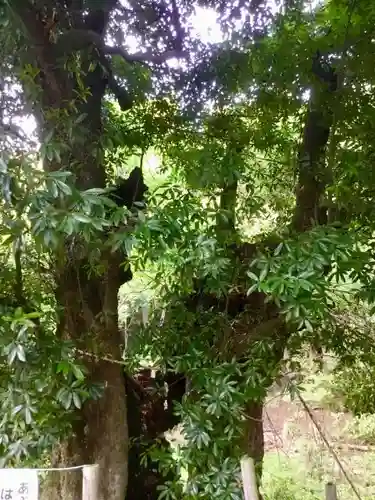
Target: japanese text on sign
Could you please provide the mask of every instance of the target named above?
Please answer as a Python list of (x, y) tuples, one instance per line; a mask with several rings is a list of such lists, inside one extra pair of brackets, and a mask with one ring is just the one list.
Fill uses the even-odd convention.
[(38, 473), (36, 470), (28, 469), (0, 469), (0, 500), (38, 500)]

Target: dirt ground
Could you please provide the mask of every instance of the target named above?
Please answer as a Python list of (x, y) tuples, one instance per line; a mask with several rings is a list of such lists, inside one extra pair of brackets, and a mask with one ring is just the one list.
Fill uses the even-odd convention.
[[(279, 449), (290, 450), (295, 440), (302, 437), (308, 440), (323, 441), (320, 432), (310, 416), (300, 403), (289, 401), (280, 395), (270, 399), (265, 407), (263, 418), (264, 422), (264, 429), (265, 447), (266, 451), (270, 451), (274, 449)], [(339, 440), (338, 431), (342, 430), (352, 419), (351, 415), (344, 413), (335, 413), (323, 408), (309, 404), (309, 407), (318, 426), (329, 442)]]
[[(263, 412), (265, 451), (265, 471), (273, 483), (277, 477), (283, 477), (287, 474), (295, 480), (297, 488), (305, 486), (309, 492), (317, 488), (313, 496), (304, 496), (308, 498), (324, 498), (324, 484), (330, 480), (336, 483), (340, 500), (350, 500), (357, 497), (345, 476), (348, 476), (359, 493), (361, 500), (375, 500), (375, 447), (366, 446), (350, 437), (345, 427), (354, 419), (349, 413), (335, 412), (323, 407), (321, 402), (312, 400), (307, 394), (304, 398), (317, 426), (313, 422), (311, 417), (298, 400), (291, 401), (289, 395), (272, 393), (268, 399)], [(183, 438), (177, 427), (168, 437), (174, 444), (183, 443)], [(299, 492), (297, 497), (288, 495), (282, 498), (304, 498)], [(318, 396), (313, 390), (311, 396)], [(276, 495), (268, 498), (281, 498)]]
[[(265, 447), (266, 457), (272, 460), (264, 467), (272, 467), (271, 474), (278, 467), (282, 470), (283, 464), (288, 463), (291, 471), (307, 482), (312, 479), (323, 487), (326, 482), (331, 481), (336, 482), (339, 500), (358, 498), (366, 500), (375, 498), (375, 446), (367, 446), (351, 437), (347, 434), (346, 427), (354, 418), (348, 413), (336, 412), (320, 407), (319, 403), (306, 401), (316, 423), (317, 427), (308, 413), (298, 401), (290, 401), (289, 397), (277, 396), (270, 397), (263, 414)], [(355, 494), (347, 478), (352, 482), (359, 496)]]

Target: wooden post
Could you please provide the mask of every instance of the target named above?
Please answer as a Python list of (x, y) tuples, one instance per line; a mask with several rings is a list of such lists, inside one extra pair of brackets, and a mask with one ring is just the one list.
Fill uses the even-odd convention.
[(257, 484), (254, 462), (252, 458), (246, 456), (241, 459), (241, 471), (243, 488), (245, 500), (259, 500)]
[(98, 500), (99, 480), (99, 464), (95, 464), (91, 465), (84, 466), (82, 471), (83, 475), (82, 488), (82, 500)]
[(325, 499), (328, 500), (338, 500), (337, 494), (336, 485), (330, 482), (326, 484), (325, 489)]

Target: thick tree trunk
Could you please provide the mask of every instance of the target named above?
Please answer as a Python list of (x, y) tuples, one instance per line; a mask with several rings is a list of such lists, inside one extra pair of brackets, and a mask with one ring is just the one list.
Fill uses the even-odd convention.
[[(56, 258), (56, 298), (61, 314), (57, 333), (63, 337), (73, 340), (83, 357), (88, 370), (88, 382), (100, 382), (104, 387), (104, 394), (99, 400), (86, 402), (81, 410), (77, 410), (72, 435), (66, 437), (54, 451), (51, 462), (54, 467), (98, 463), (100, 467), (99, 500), (124, 500), (127, 483), (128, 437), (126, 397), (122, 365), (102, 360), (106, 358), (120, 359), (122, 342), (117, 320), (118, 292), (121, 282), (120, 264), (126, 256), (103, 249), (98, 263), (104, 270), (97, 277), (89, 265), (89, 250), (78, 234), (63, 246)], [(102, 100), (109, 80), (98, 60), (98, 52), (92, 48), (82, 50), (79, 58), (74, 56), (76, 64), (81, 64), (81, 74), (77, 75), (58, 57), (57, 46), (46, 32), (37, 5), (21, 0), (15, 0), (10, 6), (26, 28), (30, 46), (35, 58), (34, 64), (39, 70), (38, 74), (40, 89), (37, 100), (32, 103), (38, 117), (42, 137), (54, 130), (55, 136), (62, 144), (62, 162), (46, 162), (46, 169), (72, 170), (76, 187), (82, 189), (105, 186), (105, 173), (102, 161), (101, 141), (102, 127)], [(95, 3), (86, 12), (60, 13), (67, 16), (69, 26), (74, 18), (79, 18), (79, 27), (103, 37), (111, 10), (116, 5), (116, 0)], [(81, 473), (67, 472), (48, 476), (42, 498), (63, 498), (67, 500), (77, 500), (81, 498)], [(67, 43), (66, 54), (70, 53)]]
[[(52, 455), (52, 467), (59, 467), (98, 463), (100, 468), (99, 499), (114, 499), (123, 500), (127, 482), (127, 445), (128, 441), (126, 415), (125, 392), (123, 384), (119, 384), (119, 380), (122, 380), (122, 373), (118, 373), (114, 366), (108, 367), (108, 363), (103, 363), (101, 367), (97, 365), (96, 374), (101, 380), (106, 379), (107, 386), (103, 397), (98, 401), (87, 404), (81, 413), (77, 413), (78, 420), (73, 427), (73, 433), (56, 448)], [(46, 481), (43, 485), (41, 499), (62, 498), (68, 500), (77, 500), (82, 498), (82, 471), (73, 471), (48, 473)]]
[[(128, 434), (127, 427), (126, 395), (123, 380), (123, 366), (100, 359), (102, 358), (121, 359), (121, 348), (123, 340), (119, 332), (117, 317), (118, 300), (117, 296), (121, 281), (120, 263), (124, 260), (124, 256), (103, 249), (99, 263), (105, 270), (95, 277), (95, 270), (90, 269), (87, 249), (84, 243), (79, 241), (79, 237), (66, 243), (64, 250), (57, 260), (56, 285), (56, 297), (58, 305), (62, 310), (58, 332), (64, 337), (73, 340), (82, 353), (86, 353), (85, 362), (88, 369), (88, 381), (104, 385), (104, 394), (99, 400), (85, 403), (81, 411), (77, 411), (77, 419), (73, 434), (65, 441), (60, 444), (53, 466), (68, 466), (98, 463), (100, 467), (99, 500), (124, 500), (127, 482)], [(69, 163), (75, 166), (76, 186), (82, 189), (94, 187), (104, 187), (105, 177), (104, 169), (98, 160), (99, 145), (101, 130), (101, 103), (105, 88), (103, 75), (99, 69), (90, 74), (91, 81), (86, 82), (91, 90), (91, 96), (79, 111), (86, 114), (86, 119), (82, 124), (85, 148), (73, 147), (70, 152)], [(61, 497), (67, 500), (77, 500), (81, 494), (81, 476), (75, 473), (68, 472), (57, 477), (48, 487), (45, 494), (50, 498), (56, 490), (61, 492)], [(44, 129), (48, 130), (49, 126), (48, 122), (43, 122)]]
[[(105, 356), (116, 360), (120, 359), (122, 342), (117, 323), (117, 292), (120, 284), (118, 277), (119, 261), (114, 261), (112, 256), (107, 261), (108, 268), (103, 276), (89, 279), (82, 270), (86, 262), (73, 258), (65, 260), (65, 265), (58, 277), (57, 300), (63, 310), (60, 327), (65, 337), (74, 340), (80, 351), (89, 353), (85, 360), (89, 372), (88, 381), (104, 384), (104, 395), (98, 400), (85, 403), (82, 410), (77, 412), (77, 419), (73, 428), (73, 434), (60, 444), (53, 457), (53, 467), (98, 463), (100, 467), (99, 499), (124, 500), (127, 481), (127, 462), (128, 440), (126, 398), (123, 376), (123, 367), (119, 364), (101, 360)], [(56, 475), (45, 491), (45, 498), (52, 498), (57, 490), (61, 493), (61, 497), (70, 500), (81, 498), (81, 476), (73, 472), (62, 474)], [(89, 355), (95, 345), (95, 357)]]

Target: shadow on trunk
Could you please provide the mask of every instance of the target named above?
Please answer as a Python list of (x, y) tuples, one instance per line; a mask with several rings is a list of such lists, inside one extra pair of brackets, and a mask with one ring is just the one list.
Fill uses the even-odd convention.
[[(173, 414), (173, 401), (181, 402), (185, 391), (185, 378), (179, 374), (168, 373), (164, 376), (158, 372), (153, 379), (151, 369), (143, 369), (134, 378), (124, 374), (128, 405), (128, 423), (130, 447), (129, 452), (129, 481), (126, 500), (157, 500), (159, 493), (158, 487), (174, 479), (174, 471), (170, 471), (167, 476), (161, 474), (158, 468), (158, 464), (148, 460), (143, 462), (142, 457), (152, 445), (162, 449), (170, 450), (170, 446), (163, 434), (177, 425), (180, 420)], [(165, 383), (169, 389), (166, 391)]]

